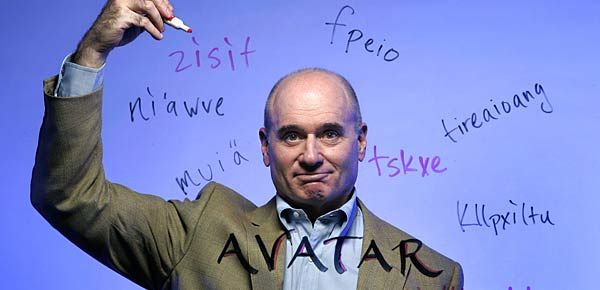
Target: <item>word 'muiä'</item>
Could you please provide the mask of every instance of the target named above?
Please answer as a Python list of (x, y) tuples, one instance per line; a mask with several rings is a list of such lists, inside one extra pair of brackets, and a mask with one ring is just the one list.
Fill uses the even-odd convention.
[(389, 177), (393, 177), (409, 175), (419, 175), (422, 177), (429, 176), (430, 174), (440, 174), (446, 171), (448, 168), (441, 166), (441, 158), (438, 156), (414, 156), (411, 154), (406, 154), (404, 150), (400, 149), (397, 156), (390, 156), (377, 153), (377, 145), (373, 145), (373, 157), (367, 161), (369, 163), (373, 162), (376, 166), (378, 176), (382, 176), (384, 174)]
[[(224, 101), (224, 97), (204, 99), (201, 102), (200, 97), (191, 98), (183, 101), (175, 99), (171, 99), (167, 92), (163, 92), (162, 97), (155, 97), (148, 86), (146, 89), (148, 95), (146, 98), (138, 97), (133, 102), (129, 102), (129, 110), (130, 120), (132, 123), (137, 120), (149, 121), (149, 120), (160, 116), (185, 117), (193, 118), (199, 115), (208, 115), (225, 116), (222, 108)], [(148, 96), (151, 98), (147, 99)]]
[[(460, 228), (464, 233), (466, 227), (489, 228), (493, 228), (496, 237), (500, 230), (505, 231), (510, 226), (524, 225), (523, 226), (543, 225), (545, 224), (555, 226), (550, 217), (550, 212), (546, 209), (545, 214), (537, 212), (533, 206), (526, 207), (526, 203), (522, 202), (520, 205), (509, 199), (510, 209), (505, 211), (499, 211), (490, 215), (486, 210), (486, 204), (472, 204), (466, 203), (461, 207), (459, 200), (456, 206), (458, 221)], [(465, 220), (465, 215), (468, 218)]]
[(217, 69), (220, 67), (229, 67), (232, 71), (236, 71), (236, 63), (239, 67), (240, 58), (242, 58), (246, 67), (250, 67), (249, 55), (256, 52), (256, 50), (249, 50), (250, 38), (249, 36), (246, 37), (243, 45), (237, 44), (237, 45), (227, 37), (223, 37), (223, 47), (215, 46), (211, 48), (202, 48), (194, 35), (191, 39), (195, 46), (191, 49), (191, 53), (186, 54), (185, 50), (178, 50), (171, 52), (168, 56), (178, 59), (177, 63), (175, 67), (175, 72), (178, 73), (194, 67), (199, 68), (204, 67), (212, 69)]
[[(399, 240), (399, 244), (392, 249), (392, 251), (398, 250), (400, 257), (400, 271), (402, 275), (409, 275), (413, 264), (419, 272), (426, 276), (433, 278), (439, 276), (444, 270), (437, 270), (423, 263), (421, 259), (417, 256), (419, 251), (422, 247), (422, 242), (417, 239)], [(222, 251), (217, 259), (217, 263), (220, 264), (224, 258), (235, 255), (244, 268), (251, 274), (255, 274), (259, 271), (252, 266), (244, 256), (234, 233), (231, 233), (225, 243)], [(298, 246), (287, 268), (291, 267), (296, 258), (307, 258), (311, 259), (312, 263), (319, 271), (324, 272), (328, 271), (328, 267), (324, 266), (314, 251), (308, 237), (304, 236)], [(263, 240), (259, 234), (255, 236), (257, 244), (260, 249), (268, 269), (271, 271), (275, 270), (277, 254), (285, 237), (288, 237), (290, 231), (286, 231), (273, 242), (271, 253), (269, 253)], [(371, 240), (369, 246), (363, 254), (357, 268), (360, 268), (363, 263), (375, 259), (385, 272), (390, 272), (392, 267), (386, 260), (378, 246), (375, 240)], [(323, 241), (326, 246), (329, 241), (335, 240), (334, 262), (336, 265), (336, 271), (340, 274), (345, 272), (344, 267), (337, 267), (341, 262), (341, 256), (342, 246), (345, 240), (350, 239), (362, 239), (362, 237), (340, 236)], [(407, 272), (407, 258), (412, 262)]]
[[(444, 131), (444, 136), (451, 140), (453, 143), (457, 143), (460, 137), (469, 133), (469, 129), (479, 129), (486, 123), (499, 120), (502, 115), (507, 115), (514, 112), (520, 108), (525, 109), (536, 99), (536, 96), (542, 96), (543, 98), (540, 102), (539, 106), (541, 111), (548, 114), (553, 112), (553, 108), (541, 84), (535, 83), (534, 88), (535, 96), (528, 90), (523, 91), (521, 94), (514, 94), (511, 100), (504, 100), (499, 103), (493, 103), (493, 99), (489, 99), (493, 104), (493, 109), (489, 108), (484, 108), (481, 112), (481, 114), (474, 112), (467, 118), (461, 121), (454, 117), (454, 120), (458, 121), (458, 125), (447, 126), (445, 120), (441, 119), (442, 126)], [(457, 129), (461, 134), (457, 133)]]
[[(393, 48), (384, 48), (385, 38), (380, 42), (375, 40), (374, 38), (368, 38), (363, 42), (362, 40), (364, 35), (362, 30), (358, 29), (353, 29), (347, 32), (348, 36), (346, 40), (345, 53), (348, 53), (351, 45), (360, 44), (367, 53), (374, 54), (378, 57), (382, 56), (383, 60), (387, 62), (391, 62), (399, 58), (399, 52)], [(337, 27), (339, 26), (343, 27), (347, 26), (346, 24), (339, 22), (341, 14), (346, 10), (350, 11), (350, 15), (354, 15), (355, 11), (351, 6), (345, 4), (339, 11), (334, 22), (327, 22), (324, 24), (332, 26), (330, 44), (333, 44)]]
[(234, 166), (241, 166), (244, 161), (246, 162), (250, 161), (237, 150), (237, 144), (235, 138), (229, 142), (229, 152), (231, 155), (231, 159), (222, 160), (219, 156), (219, 151), (216, 152), (217, 158), (217, 162), (208, 162), (201, 168), (199, 167), (194, 170), (184, 170), (182, 177), (176, 177), (175, 180), (181, 191), (186, 195), (188, 194), (187, 189), (192, 186), (196, 187), (200, 187), (204, 182), (208, 183), (214, 179), (215, 173), (221, 172), (222, 173), (226, 172), (226, 167), (223, 163)]

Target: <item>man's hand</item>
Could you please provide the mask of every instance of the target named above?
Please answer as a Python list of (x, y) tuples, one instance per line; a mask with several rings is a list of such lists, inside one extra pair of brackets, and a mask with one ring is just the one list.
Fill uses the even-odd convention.
[(103, 65), (110, 51), (115, 47), (124, 45), (132, 41), (141, 33), (145, 30), (158, 40), (162, 39), (162, 32), (164, 31), (163, 18), (171, 18), (173, 16), (173, 8), (168, 0), (108, 0), (100, 14), (94, 23), (81, 40), (72, 59), (76, 63), (84, 66), (97, 68)]

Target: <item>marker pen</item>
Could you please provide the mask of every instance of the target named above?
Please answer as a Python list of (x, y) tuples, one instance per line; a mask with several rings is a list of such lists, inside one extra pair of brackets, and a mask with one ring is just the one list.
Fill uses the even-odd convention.
[(190, 27), (186, 26), (182, 20), (174, 16), (169, 19), (165, 19), (164, 22), (169, 25), (177, 29), (181, 29), (191, 34), (192, 30)]

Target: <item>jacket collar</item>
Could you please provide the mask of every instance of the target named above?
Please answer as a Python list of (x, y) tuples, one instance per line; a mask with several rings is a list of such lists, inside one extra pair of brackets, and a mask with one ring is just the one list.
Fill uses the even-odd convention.
[(399, 256), (397, 252), (392, 250), (400, 241), (392, 237), (389, 232), (389, 228), (385, 228), (386, 223), (371, 212), (359, 198), (358, 204), (363, 214), (363, 219), (364, 229), (361, 255), (365, 254), (372, 240), (375, 241), (384, 258), (392, 267), (391, 272), (386, 272), (380, 265), (376, 259), (367, 260), (360, 266), (359, 273), (358, 284), (357, 289), (361, 290), (372, 289), (404, 289), (405, 279), (396, 265), (399, 261)]
[[(364, 255), (372, 240), (376, 242), (379, 249), (386, 260), (392, 267), (391, 272), (386, 272), (375, 259), (366, 261), (360, 266), (357, 290), (376, 289), (396, 289), (405, 284), (405, 278), (400, 272), (397, 266), (399, 261), (397, 252), (391, 250), (401, 241), (394, 239), (383, 225), (387, 224), (376, 216), (357, 198), (358, 205), (363, 213), (364, 230), (361, 255)], [(275, 196), (269, 202), (249, 213), (250, 224), (247, 233), (247, 240), (249, 245), (256, 245), (256, 235), (260, 235), (270, 255), (275, 241), (285, 233), (277, 214)], [(274, 269), (270, 272), (258, 246), (250, 246), (248, 250), (248, 260), (258, 270), (258, 274), (251, 274), (252, 289), (282, 289), (285, 264), (285, 257), (286, 247), (283, 241), (279, 248)]]
[(274, 268), (271, 272), (268, 268), (261, 251), (257, 244), (257, 234), (261, 238), (269, 255), (273, 255), (273, 246), (285, 231), (283, 226), (281, 225), (277, 214), (275, 196), (269, 202), (249, 213), (250, 226), (248, 224), (247, 238), (248, 244), (253, 246), (249, 246), (248, 253), (249, 263), (255, 267), (259, 272), (255, 274), (250, 274), (252, 285), (252, 289), (282, 289), (283, 285), (283, 278), (285, 266), (285, 254), (286, 250), (285, 237), (282, 238), (278, 248)]

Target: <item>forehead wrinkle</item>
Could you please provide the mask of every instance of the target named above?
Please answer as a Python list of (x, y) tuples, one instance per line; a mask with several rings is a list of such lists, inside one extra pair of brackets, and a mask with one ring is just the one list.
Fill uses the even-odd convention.
[(284, 113), (275, 113), (272, 118), (275, 126), (283, 126), (291, 124), (299, 125), (299, 121), (302, 123), (311, 123), (309, 124), (318, 123), (315, 125), (319, 126), (326, 123), (337, 123), (347, 121), (351, 121), (352, 114), (346, 114), (346, 111), (341, 113), (334, 110), (329, 111), (318, 111), (319, 108), (307, 109), (296, 108), (288, 111), (290, 112)]
[[(337, 114), (337, 108), (341, 109), (340, 112), (352, 111), (350, 105), (347, 94), (330, 94), (327, 92), (321, 92), (313, 89), (310, 91), (298, 94), (294, 93), (286, 94), (278, 93), (275, 98), (274, 102), (272, 103), (272, 107), (278, 107), (287, 109), (292, 112), (302, 112), (309, 113), (312, 111), (316, 111), (324, 109), (331, 109), (331, 110), (320, 112), (321, 113), (330, 113)], [(332, 102), (334, 104), (329, 104), (330, 108), (323, 108), (323, 105), (328, 102)]]
[(350, 103), (350, 97), (345, 86), (342, 83), (336, 76), (321, 72), (304, 72), (284, 80), (278, 88), (271, 103), (271, 108), (281, 98), (297, 98), (297, 96), (289, 96), (283, 95), (283, 92), (288, 91), (288, 94), (299, 91), (302, 92), (301, 95), (306, 96), (318, 97), (322, 93), (327, 93), (333, 91), (332, 96), (342, 96), (346, 104)]

